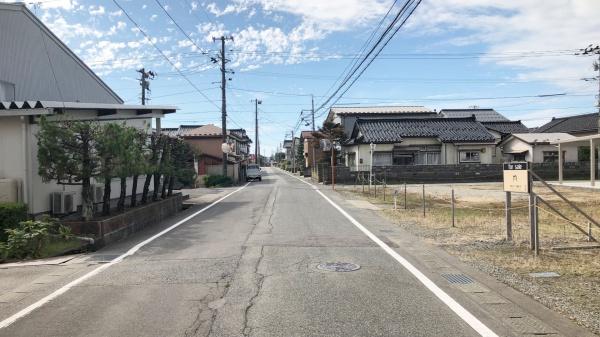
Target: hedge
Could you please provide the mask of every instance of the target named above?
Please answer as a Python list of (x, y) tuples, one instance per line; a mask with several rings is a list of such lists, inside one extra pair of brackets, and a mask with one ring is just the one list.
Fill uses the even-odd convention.
[(218, 175), (209, 175), (204, 177), (204, 182), (206, 187), (226, 187), (231, 186), (233, 185), (233, 181), (230, 177), (226, 176)]
[(0, 241), (6, 241), (8, 235), (5, 231), (5, 229), (12, 229), (18, 227), (20, 222), (27, 220), (27, 207), (25, 204), (15, 203), (0, 203)]

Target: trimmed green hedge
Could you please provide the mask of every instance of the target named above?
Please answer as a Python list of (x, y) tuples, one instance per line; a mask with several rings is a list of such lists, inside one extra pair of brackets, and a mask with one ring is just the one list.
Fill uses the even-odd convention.
[(8, 229), (12, 229), (18, 227), (20, 222), (27, 220), (27, 207), (25, 204), (15, 203), (0, 203), (0, 241), (6, 241), (8, 235), (5, 230)]
[(204, 177), (204, 182), (206, 187), (226, 187), (231, 186), (233, 185), (233, 181), (230, 177), (226, 176), (218, 175), (209, 175)]

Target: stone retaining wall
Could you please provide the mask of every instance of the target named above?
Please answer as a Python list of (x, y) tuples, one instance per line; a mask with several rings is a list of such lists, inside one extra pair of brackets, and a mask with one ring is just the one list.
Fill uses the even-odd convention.
[(94, 247), (98, 248), (110, 243), (120, 240), (144, 228), (155, 224), (174, 215), (182, 209), (182, 205), (185, 198), (180, 192), (166, 199), (150, 203), (104, 219), (93, 221), (65, 221), (64, 224), (70, 227), (75, 235), (90, 236), (94, 238), (95, 242)]

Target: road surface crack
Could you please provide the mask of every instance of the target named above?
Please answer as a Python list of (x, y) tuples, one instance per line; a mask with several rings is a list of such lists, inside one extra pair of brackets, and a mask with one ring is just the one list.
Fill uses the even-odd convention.
[(243, 336), (247, 337), (251, 335), (252, 331), (252, 327), (248, 326), (248, 319), (249, 313), (252, 308), (256, 303), (256, 300), (259, 296), (262, 290), (263, 283), (266, 276), (258, 272), (259, 266), (264, 256), (264, 246), (261, 246), (260, 252), (260, 256), (259, 256), (255, 265), (254, 272), (256, 279), (256, 290), (253, 296), (249, 300), (244, 312), (242, 332)]

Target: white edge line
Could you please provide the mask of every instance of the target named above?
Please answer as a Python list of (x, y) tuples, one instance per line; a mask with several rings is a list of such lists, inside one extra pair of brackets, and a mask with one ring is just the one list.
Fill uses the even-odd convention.
[(366, 228), (343, 209), (323, 193), (314, 185), (284, 171), (281, 171), (292, 177), (310, 186), (353, 224), (367, 236), (398, 262), (414, 276), (429, 290), (478, 333), (482, 336), (489, 337), (497, 337), (499, 336), (472, 314), (432, 281), (417, 268)]
[(147, 239), (139, 243), (131, 248), (126, 252), (107, 263), (72, 281), (48, 295), (18, 312), (0, 322), (0, 329), (6, 328), (18, 320), (26, 316), (32, 312), (61, 295), (65, 293), (73, 287), (94, 276), (114, 265), (122, 261), (127, 257), (136, 253), (139, 249), (163, 235), (174, 229), (198, 215), (204, 212), (222, 201), (232, 195), (247, 187), (251, 183), (248, 183), (243, 186), (217, 200), (200, 210), (190, 215), (167, 228)]

